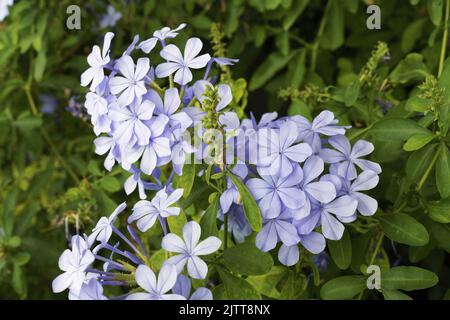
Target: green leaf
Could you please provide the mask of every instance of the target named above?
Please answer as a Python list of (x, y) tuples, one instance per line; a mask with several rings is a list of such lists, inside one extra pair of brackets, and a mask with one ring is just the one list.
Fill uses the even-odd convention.
[(89, 173), (93, 174), (95, 176), (102, 176), (103, 174), (101, 170), (97, 161), (91, 159), (88, 164), (88, 166), (87, 168)]
[(412, 153), (408, 159), (406, 165), (406, 172), (408, 177), (412, 182), (416, 182), (420, 181), (429, 167), (429, 166), (433, 164), (433, 159), (435, 155), (438, 144), (430, 144), (419, 150)]
[(299, 88), (300, 86), (303, 82), (305, 75), (306, 71), (305, 62), (307, 50), (302, 50), (298, 52), (298, 54), (292, 59), (292, 63), (289, 64), (289, 70), (287, 76), (288, 82), (288, 86), (294, 88)]
[(174, 184), (177, 188), (181, 188), (184, 190), (183, 193), (183, 197), (186, 198), (190, 195), (194, 182), (196, 174), (196, 168), (195, 163), (186, 164), (183, 167), (183, 172), (181, 176), (176, 176), (174, 180)]
[(273, 10), (277, 8), (282, 2), (282, 0), (264, 0), (266, 10)]
[(288, 270), (288, 275), (282, 283), (282, 286), (280, 294), (280, 300), (295, 300), (299, 299), (304, 291), (308, 281), (307, 277), (303, 273), (298, 274), (292, 271), (293, 270)]
[(429, 15), (431, 20), (435, 26), (440, 26), (442, 20), (444, 4), (443, 5), (443, 0), (428, 0), (427, 3), (427, 7)]
[(270, 271), (273, 265), (273, 260), (270, 254), (263, 252), (256, 247), (254, 243), (246, 242), (230, 248), (226, 249), (223, 256), (225, 266), (234, 273), (245, 275), (261, 275)]
[(405, 30), (402, 36), (401, 43), (401, 48), (404, 53), (408, 53), (409, 52), (413, 49), (415, 44), (422, 36), (422, 31), (424, 26), (428, 19), (424, 18), (423, 19), (419, 19), (411, 23)]
[(347, 107), (355, 106), (354, 105), (358, 99), (360, 92), (361, 85), (358, 79), (357, 79), (353, 81), (346, 87), (344, 98), (345, 104)]
[(14, 126), (21, 130), (25, 131), (29, 131), (38, 128), (42, 126), (43, 120), (41, 116), (33, 116), (27, 113), (24, 113), (19, 116), (17, 120), (14, 121)]
[(425, 227), (415, 219), (408, 215), (403, 213), (399, 213), (383, 217), (380, 217), (380, 220), (383, 230), (388, 238), (399, 243), (401, 243), (413, 246), (422, 246), (427, 244), (429, 240), (429, 236), (427, 231)]
[(409, 119), (385, 119), (376, 123), (370, 131), (372, 135), (376, 140), (385, 141), (394, 141), (392, 140), (404, 141), (414, 135), (423, 134), (429, 134), (430, 131), (421, 126), (414, 121)]
[(383, 289), (383, 291), (382, 292), (385, 299), (386, 300), (413, 300), (412, 298), (398, 290), (393, 290)]
[(399, 289), (407, 291), (419, 290), (435, 286), (439, 280), (436, 274), (428, 270), (412, 266), (398, 266), (400, 267), (395, 267), (386, 272), (383, 272), (381, 276), (381, 283), (382, 289), (395, 290)]
[(423, 61), (423, 56), (419, 54), (415, 53), (410, 53), (407, 57), (400, 62), (390, 75), (390, 79), (395, 83), (400, 83), (404, 84), (410, 81), (420, 81), (424, 79), (429, 73), (427, 68)]
[(414, 96), (407, 100), (405, 107), (406, 110), (411, 111), (419, 112), (423, 112), (427, 111), (430, 107), (430, 103), (428, 100), (421, 98), (417, 96)]
[(431, 225), (431, 233), (434, 238), (435, 239), (438, 246), (443, 249), (449, 253), (450, 253), (450, 230), (448, 226), (443, 224), (433, 222)]
[(152, 268), (152, 269), (156, 270), (160, 269), (166, 260), (167, 259), (166, 255), (166, 251), (164, 249), (160, 249), (153, 253), (154, 254), (150, 257), (149, 261)]
[(39, 49), (34, 65), (34, 78), (37, 82), (41, 81), (46, 67), (47, 61), (46, 51), (45, 51), (43, 47), (40, 51)]
[(416, 263), (426, 258), (429, 254), (435, 247), (435, 245), (432, 240), (427, 244), (428, 245), (415, 247), (416, 246), (410, 246), (408, 249), (408, 255), (409, 259), (412, 263)]
[(450, 197), (448, 197), (444, 199), (439, 201), (430, 202), (428, 203), (429, 217), (433, 220), (440, 223), (450, 223)]
[(29, 253), (25, 252), (20, 252), (15, 255), (14, 255), (13, 259), (14, 263), (18, 265), (18, 266), (22, 266), (28, 263), (31, 257), (31, 256)]
[(251, 228), (257, 232), (261, 230), (262, 226), (262, 219), (259, 207), (251, 194), (247, 188), (243, 183), (240, 178), (229, 172), (229, 176), (236, 187), (240, 195), (241, 199), (243, 203), (244, 211)]
[(366, 280), (365, 276), (356, 275), (354, 276), (344, 276), (335, 278), (329, 281), (323, 285), (320, 291), (321, 297), (325, 300), (337, 300), (350, 299), (354, 297), (361, 292), (367, 287)]
[(328, 240), (327, 243), (331, 256), (336, 264), (339, 268), (339, 269), (343, 270), (347, 269), (350, 265), (352, 258), (352, 248), (351, 239), (348, 231), (346, 229), (343, 236), (340, 240), (336, 241)]
[(311, 111), (304, 101), (299, 99), (293, 99), (290, 106), (289, 107), (288, 111), (288, 115), (292, 116), (296, 115), (300, 115), (310, 120), (312, 119), (312, 116)]
[[(183, 231), (183, 226), (187, 223), (187, 219), (186, 216), (182, 210), (181, 209), (179, 215), (175, 216), (171, 216), (167, 217), (167, 221), (170, 231), (171, 232), (181, 236), (183, 235), (182, 229)], [(203, 229), (202, 232), (203, 234)]]
[(99, 182), (101, 187), (105, 190), (111, 193), (116, 192), (122, 189), (122, 186), (118, 180), (118, 179), (112, 176), (104, 176)]
[(342, 1), (332, 1), (330, 9), (326, 13), (327, 22), (323, 33), (320, 39), (320, 43), (321, 47), (327, 49), (331, 50), (335, 50), (341, 46), (344, 42), (344, 9), (342, 5)]
[(21, 298), (24, 298), (26, 294), (26, 284), (23, 271), (21, 266), (17, 263), (13, 263), (13, 270), (11, 282), (14, 290)]
[(352, 254), (351, 269), (355, 272), (359, 272), (362, 264), (366, 264), (366, 259), (373, 233), (369, 231), (364, 234), (357, 236), (352, 239)]
[(274, 266), (269, 272), (263, 275), (251, 276), (248, 277), (247, 280), (259, 293), (267, 297), (275, 299), (280, 299), (280, 293), (276, 288), (278, 284), (282, 278), (285, 274), (286, 270), (284, 267), (278, 266)]
[(444, 89), (445, 89), (444, 96), (444, 101), (448, 101), (450, 98), (450, 58), (448, 58), (445, 62), (443, 70), (441, 76), (438, 81), (439, 85)]
[(288, 32), (284, 32), (276, 37), (276, 44), (280, 51), (284, 56), (288, 55), (290, 49), (289, 34)]
[(216, 193), (214, 193), (210, 196), (212, 200), (209, 206), (201, 218), (200, 223), (202, 234), (201, 233), (202, 238), (206, 238), (210, 236), (218, 236), (217, 219), (217, 215), (219, 203), (219, 195)]
[(430, 132), (431, 133), (418, 134), (411, 136), (404, 145), (403, 148), (406, 151), (413, 151), (418, 150), (422, 148), (429, 143), (435, 138), (435, 135)]
[(264, 62), (257, 68), (252, 77), (250, 81), (249, 88), (252, 91), (260, 88), (266, 84), (278, 71), (285, 67), (290, 60), (299, 52), (296, 50), (287, 55), (284, 55), (280, 53), (274, 53), (270, 54)]
[(261, 298), (259, 294), (255, 288), (248, 282), (244, 279), (233, 275), (220, 266), (217, 266), (217, 270), (221, 279), (222, 279), (223, 283), (226, 293), (227, 299), (244, 300), (260, 300)]
[(437, 160), (435, 173), (436, 175), (436, 184), (439, 192), (442, 198), (450, 197), (450, 153), (448, 148), (444, 142), (440, 146), (439, 156)]
[(309, 2), (309, 0), (294, 0), (293, 2), (292, 9), (287, 12), (284, 18), (283, 23), (283, 29), (286, 31), (290, 29), (292, 25), (293, 25), (303, 12)]

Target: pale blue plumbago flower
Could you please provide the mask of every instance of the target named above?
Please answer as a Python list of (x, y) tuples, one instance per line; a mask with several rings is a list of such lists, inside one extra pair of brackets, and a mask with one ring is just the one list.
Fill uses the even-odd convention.
[(317, 268), (318, 268), (319, 272), (326, 272), (328, 268), (330, 258), (329, 257), (325, 252), (321, 252), (320, 254), (317, 254), (313, 256), (313, 261)]
[(245, 237), (249, 236), (252, 232), (251, 228), (245, 215), (244, 210), (242, 205), (232, 204), (228, 212), (224, 213), (221, 208), (218, 213), (218, 218), (222, 221), (224, 221), (225, 213), (228, 217), (228, 228), (233, 236), (233, 237), (237, 243), (241, 243), (245, 241)]
[(151, 52), (156, 45), (157, 41), (160, 41), (164, 46), (165, 44), (165, 39), (170, 39), (174, 38), (178, 35), (178, 31), (179, 31), (186, 27), (186, 24), (182, 23), (178, 27), (174, 29), (170, 29), (169, 27), (165, 27), (159, 30), (154, 31), (153, 35), (154, 36), (142, 42), (138, 45), (138, 48), (142, 50), (143, 52), (147, 54)]
[(138, 146), (144, 146), (148, 144), (151, 135), (151, 131), (144, 121), (152, 119), (155, 106), (153, 102), (146, 100), (141, 103), (137, 102), (128, 107), (122, 107), (115, 103), (111, 104), (108, 115), (111, 120), (115, 122), (115, 128), (113, 132), (114, 139), (121, 145), (137, 142)]
[(121, 19), (122, 15), (121, 13), (115, 10), (114, 6), (108, 4), (106, 13), (101, 17), (100, 24), (100, 28), (114, 27), (120, 19)]
[(305, 118), (301, 116), (294, 116), (290, 119), (295, 122), (297, 126), (298, 130), (298, 135), (299, 139), (306, 142), (311, 145), (312, 148), (315, 153), (319, 151), (321, 147), (321, 140), (320, 135), (330, 136), (341, 135), (345, 134), (345, 129), (350, 127), (337, 126), (338, 120), (335, 119), (333, 113), (329, 111), (323, 111), (315, 118), (314, 118), (312, 124)]
[(373, 144), (364, 140), (357, 141), (352, 148), (348, 139), (343, 135), (337, 135), (329, 139), (327, 142), (337, 150), (324, 148), (320, 151), (319, 155), (325, 162), (333, 164), (337, 169), (337, 174), (342, 177), (349, 180), (354, 180), (357, 176), (357, 171), (355, 165), (364, 170), (370, 170), (378, 174), (382, 173), (380, 165), (374, 162), (360, 158), (368, 155), (373, 152), (374, 148)]
[(191, 281), (185, 276), (179, 273), (176, 283), (172, 289), (172, 293), (180, 295), (184, 297), (188, 300), (213, 300), (212, 292), (208, 289), (204, 287), (201, 287), (197, 289), (190, 295), (191, 289)]
[(181, 140), (177, 142), (172, 146), (171, 162), (172, 161), (173, 168), (176, 174), (180, 176), (182, 175), (184, 165), (187, 159), (186, 157), (196, 151), (196, 148), (191, 145), (187, 142), (183, 140)]
[(234, 65), (234, 64), (239, 62), (239, 59), (235, 59), (223, 57), (213, 57), (211, 60), (221, 66), (225, 66)]
[(328, 181), (314, 181), (320, 176), (324, 170), (324, 163), (322, 159), (316, 156), (312, 156), (305, 161), (303, 168), (303, 178), (299, 186), (305, 194), (306, 201), (304, 206), (294, 212), (294, 219), (301, 219), (309, 215), (311, 208), (311, 201), (318, 201), (324, 203), (328, 203), (336, 198), (336, 192), (335, 185)]
[(275, 218), (265, 220), (263, 227), (256, 237), (256, 245), (262, 252), (267, 252), (275, 248), (276, 244), (280, 241), (287, 246), (293, 246), (297, 244), (300, 240), (297, 231), (295, 227), (292, 223), (292, 215), (289, 210), (285, 210), (282, 214)]
[[(310, 234), (304, 235), (299, 235), (301, 245), (310, 252), (314, 254), (318, 254), (324, 250), (326, 246), (326, 241), (322, 234), (315, 232), (311, 232)], [(296, 264), (299, 260), (300, 255), (298, 245), (288, 246), (284, 244), (280, 248), (278, 252), (278, 258), (281, 263), (286, 266), (292, 266)]]
[(234, 184), (232, 182), (230, 178), (227, 178), (227, 189), (221, 194), (220, 198), (220, 202), (221, 210), (225, 213), (227, 213), (230, 209), (230, 208), (233, 203), (238, 204), (239, 204), (240, 200), (240, 195)]
[(9, 7), (13, 5), (14, 1), (15, 0), (0, 0), (0, 22), (4, 20), (9, 14)]
[(78, 294), (76, 294), (72, 289), (69, 293), (69, 299), (72, 300), (108, 300), (108, 299), (103, 293), (103, 288), (102, 286), (97, 279), (93, 278), (90, 279), (85, 281), (82, 285), (80, 289)]
[(168, 293), (174, 286), (177, 280), (177, 268), (171, 264), (165, 263), (158, 274), (158, 278), (157, 280), (155, 274), (147, 265), (139, 265), (136, 270), (135, 277), (137, 284), (146, 292), (141, 292), (133, 293), (127, 296), (127, 300), (186, 300), (183, 296), (176, 294), (172, 294)]
[(115, 33), (109, 32), (105, 35), (104, 39), (102, 51), (100, 51), (100, 47), (96, 45), (93, 48), (92, 52), (88, 56), (87, 60), (90, 67), (81, 75), (81, 86), (87, 86), (91, 82), (90, 90), (94, 92), (98, 85), (103, 81), (104, 77), (104, 67), (110, 62), (110, 58), (109, 54), (111, 41)]
[(261, 128), (263, 128), (269, 126), (273, 121), (277, 119), (279, 113), (275, 112), (271, 112), (273, 113), (267, 113), (263, 114), (259, 122), (259, 124), (256, 120), (253, 114), (254, 113), (250, 113), (250, 119), (243, 119), (242, 122), (242, 127), (246, 129), (252, 129), (256, 131)]
[(296, 164), (305, 161), (312, 153), (311, 147), (306, 143), (295, 144), (297, 137), (297, 129), (295, 123), (288, 120), (280, 126), (279, 130), (267, 128), (263, 128), (258, 131), (258, 161), (257, 166), (261, 174), (268, 175), (278, 175), (282, 177), (285, 177), (291, 173)]
[(117, 218), (120, 213), (126, 209), (126, 203), (124, 202), (117, 207), (109, 217), (101, 217), (97, 223), (95, 228), (93, 229), (91, 234), (89, 237), (89, 243), (93, 243), (96, 240), (100, 242), (108, 242), (112, 234), (114, 226), (113, 225)]
[(53, 280), (52, 285), (53, 292), (58, 293), (63, 291), (69, 288), (75, 292), (79, 291), (86, 277), (86, 270), (93, 262), (95, 258), (92, 252), (91, 252), (87, 243), (81, 236), (77, 235), (72, 237), (71, 242), (72, 249), (66, 249), (59, 258), (58, 264), (59, 268), (65, 272)]
[(180, 85), (184, 85), (188, 83), (192, 80), (193, 76), (190, 69), (200, 69), (206, 66), (206, 65), (210, 59), (210, 54), (204, 54), (200, 56), (197, 56), (200, 52), (203, 46), (202, 41), (197, 38), (190, 38), (187, 42), (184, 50), (184, 54), (183, 56), (176, 45), (170, 44), (163, 48), (159, 55), (168, 61), (157, 66), (155, 71), (158, 78), (164, 78), (174, 73), (175, 71), (174, 81)]
[(128, 223), (131, 223), (135, 221), (138, 228), (141, 232), (145, 232), (153, 226), (157, 218), (166, 218), (170, 216), (174, 216), (179, 215), (180, 208), (171, 206), (174, 204), (183, 196), (183, 189), (176, 189), (168, 195), (166, 187), (158, 192), (152, 200), (153, 201), (142, 200), (136, 203), (133, 209), (133, 214), (128, 219)]
[[(326, 246), (326, 242), (324, 236), (320, 233), (312, 231), (306, 234), (302, 233), (300, 226), (302, 226), (301, 220), (297, 220), (293, 219), (292, 223), (297, 230), (301, 245), (310, 252), (314, 254), (318, 254), (324, 250)], [(292, 245), (290, 246), (283, 244), (280, 248), (278, 252), (278, 258), (280, 262), (284, 265), (289, 266), (293, 266), (298, 262), (300, 255), (298, 245)]]
[[(301, 246), (315, 255), (325, 249), (326, 239), (339, 240), (344, 232), (344, 224), (356, 220), (358, 211), (363, 215), (373, 215), (377, 209), (377, 201), (363, 193), (377, 186), (381, 169), (379, 165), (361, 158), (372, 152), (374, 146), (364, 141), (358, 141), (352, 148), (344, 135), (347, 127), (339, 126), (332, 112), (323, 111), (311, 122), (300, 116), (278, 118), (277, 113), (264, 114), (258, 123), (252, 113), (249, 119), (242, 119), (233, 111), (224, 112), (233, 100), (232, 91), (228, 85), (207, 80), (211, 65), (229, 65), (237, 61), (231, 59), (211, 57), (207, 54), (199, 55), (203, 46), (199, 39), (193, 37), (187, 41), (183, 55), (174, 44), (166, 44), (166, 40), (174, 38), (185, 25), (181, 25), (176, 29), (164, 28), (154, 33), (153, 37), (139, 44), (138, 48), (149, 54), (159, 41), (163, 49), (159, 54), (167, 61), (151, 67), (149, 59), (136, 57), (136, 66), (131, 56), (139, 41), (138, 35), (119, 59), (110, 61), (109, 48), (113, 34), (108, 33), (105, 37), (103, 54), (96, 46), (88, 59), (91, 67), (82, 75), (83, 85), (91, 84), (91, 92), (86, 95), (85, 106), (97, 135), (103, 134), (94, 141), (97, 154), (106, 155), (105, 168), (110, 171), (116, 163), (132, 174), (123, 185), (127, 195), (138, 189), (141, 200), (135, 204), (126, 224), (127, 234), (119, 230), (119, 224), (114, 222), (126, 204), (119, 206), (111, 216), (100, 218), (84, 246), (84, 250), (75, 249), (64, 252), (61, 264), (67, 272), (56, 279), (53, 287), (59, 291), (70, 288), (69, 297), (75, 299), (104, 299), (103, 286), (134, 286), (123, 275), (133, 276), (144, 292), (133, 291), (111, 299), (182, 299), (209, 299), (213, 296), (207, 288), (200, 288), (191, 295), (191, 284), (188, 278), (203, 279), (207, 276), (208, 266), (199, 256), (211, 254), (220, 248), (221, 240), (212, 236), (200, 242), (201, 229), (197, 222), (191, 221), (184, 225), (182, 238), (168, 231), (167, 217), (179, 215), (181, 209), (176, 204), (182, 197), (183, 189), (172, 190), (173, 176), (182, 174), (184, 165), (191, 155), (203, 159), (206, 154), (203, 141), (193, 146), (185, 138), (192, 127), (196, 136), (201, 137), (205, 128), (193, 125), (201, 123), (206, 113), (198, 105), (204, 103), (204, 94), (207, 88), (217, 90), (220, 100), (215, 110), (219, 112), (218, 125), (228, 133), (225, 140), (226, 159), (238, 160), (231, 170), (248, 188), (260, 207), (264, 226), (256, 237), (256, 246), (266, 253), (279, 246), (278, 258), (283, 265), (292, 266), (299, 262)], [(252, 232), (235, 186), (228, 179), (226, 189), (221, 195), (217, 216), (222, 222), (227, 214), (228, 229), (236, 242), (243, 242)], [(154, 254), (143, 245), (132, 223), (142, 232), (149, 231), (158, 219), (164, 235), (161, 246), (165, 251), (177, 253), (165, 261), (157, 282), (154, 272), (143, 264)], [(203, 79), (189, 84), (193, 77), (192, 70), (206, 67)], [(158, 80), (175, 73), (171, 88)], [(84, 262), (65, 264), (74, 255)], [(157, 194), (150, 200), (145, 200), (153, 190)], [(100, 265), (100, 269), (95, 269), (94, 261)], [(180, 275), (186, 267), (186, 275)], [(79, 237), (76, 242), (86, 241)]]
[(183, 226), (183, 240), (178, 235), (171, 233), (164, 236), (161, 244), (163, 249), (170, 252), (180, 253), (168, 259), (167, 262), (176, 265), (178, 272), (181, 272), (186, 264), (189, 276), (196, 279), (204, 279), (208, 272), (207, 264), (197, 256), (199, 256), (211, 254), (219, 249), (221, 245), (221, 241), (218, 237), (211, 236), (200, 242), (199, 241), (201, 233), (200, 225), (196, 221), (191, 221)]
[(120, 159), (120, 152), (117, 144), (113, 137), (103, 136), (94, 139), (95, 149), (95, 153), (99, 155), (103, 155), (108, 153), (104, 161), (104, 167), (109, 171), (111, 171), (117, 159), (121, 160)]
[(314, 201), (311, 201), (311, 212), (309, 216), (300, 220), (298, 228), (300, 234), (308, 234), (313, 231), (316, 226), (321, 225), (321, 231), (325, 238), (332, 240), (340, 240), (344, 231), (344, 226), (339, 220), (344, 220), (349, 217), (353, 217), (358, 205), (357, 201), (349, 196), (345, 195), (338, 198), (328, 203), (322, 203)]
[(153, 117), (151, 120), (146, 122), (148, 128), (150, 133), (150, 137), (144, 147), (138, 143), (131, 148), (125, 148), (123, 152), (127, 153), (121, 166), (126, 169), (133, 163), (140, 159), (140, 167), (141, 171), (148, 175), (151, 175), (157, 166), (162, 166), (170, 161), (171, 153), (170, 139), (169, 139), (167, 131), (165, 131), (169, 118), (164, 115), (158, 115), (157, 117)]
[[(216, 111), (220, 111), (229, 105), (232, 100), (232, 94), (230, 86), (226, 84), (219, 84), (217, 87), (218, 97), (219, 95), (220, 100), (216, 107)], [(204, 80), (200, 80), (195, 83), (193, 87), (195, 96), (202, 104), (205, 98), (204, 94), (207, 88), (214, 89), (214, 86), (208, 81)]]
[(49, 94), (42, 94), (38, 96), (41, 103), (41, 112), (44, 114), (52, 114), (55, 112), (57, 105), (57, 101), (55, 97), (53, 95)]
[(367, 191), (375, 188), (379, 181), (379, 177), (377, 173), (370, 170), (364, 171), (352, 182), (345, 180), (342, 186), (343, 192), (345, 194), (347, 194), (358, 202), (357, 210), (364, 216), (369, 216), (374, 215), (376, 211), (378, 206), (377, 200), (361, 192), (362, 191)]
[(121, 106), (126, 106), (131, 104), (135, 98), (139, 99), (147, 92), (144, 81), (144, 77), (148, 74), (150, 67), (150, 60), (147, 58), (139, 58), (135, 66), (133, 60), (130, 56), (126, 55), (120, 58), (116, 63), (115, 67), (119, 70), (122, 76), (116, 76), (110, 79), (109, 85), (112, 94), (119, 95), (118, 101)]
[(251, 179), (247, 182), (247, 186), (254, 197), (258, 202), (263, 218), (268, 219), (273, 219), (279, 216), (286, 207), (293, 210), (298, 209), (305, 203), (305, 197), (298, 187), (298, 184), (302, 181), (303, 175), (301, 168), (297, 165), (289, 175), (285, 177), (260, 174), (263, 179), (255, 178)]
[(91, 122), (93, 125), (95, 134), (98, 135), (102, 133), (107, 133), (111, 131), (111, 121), (108, 116), (108, 101), (103, 97), (96, 93), (92, 92), (88, 92), (86, 96), (85, 106), (87, 110), (87, 112), (91, 117)]
[[(221, 209), (223, 213), (227, 213), (229, 211), (232, 204), (240, 204), (240, 197), (239, 193), (237, 189), (233, 183), (230, 178), (227, 178), (227, 189), (221, 194), (220, 199), (220, 203)], [(240, 161), (230, 170), (233, 174), (244, 180), (248, 174), (248, 169), (245, 163)]]
[(177, 88), (170, 88), (165, 91), (164, 96), (164, 103), (158, 93), (153, 90), (151, 90), (147, 93), (146, 97), (156, 105), (155, 114), (161, 114), (167, 116), (169, 119), (169, 124), (172, 129), (174, 134), (179, 134), (183, 133), (186, 129), (192, 125), (192, 120), (185, 112), (181, 111), (177, 112), (180, 106), (181, 102), (178, 90)]
[(136, 167), (132, 165), (129, 171), (133, 174), (125, 181), (124, 186), (124, 188), (127, 195), (131, 194), (136, 188), (137, 186), (138, 190), (140, 199), (146, 199), (147, 197), (145, 192), (144, 183), (141, 178), (142, 171)]

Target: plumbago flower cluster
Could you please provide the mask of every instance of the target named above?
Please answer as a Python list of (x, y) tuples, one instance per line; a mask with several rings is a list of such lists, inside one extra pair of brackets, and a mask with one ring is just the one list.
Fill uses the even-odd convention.
[[(203, 43), (197, 38), (188, 39), (182, 52), (176, 45), (167, 43), (185, 28), (183, 24), (174, 29), (166, 27), (153, 33), (153, 37), (140, 42), (138, 35), (118, 59), (111, 59), (110, 48), (114, 34), (109, 32), (105, 35), (102, 48), (94, 46), (87, 60), (90, 67), (81, 75), (81, 85), (90, 88), (84, 103), (97, 137), (94, 141), (97, 155), (106, 155), (104, 166), (110, 171), (116, 163), (131, 174), (123, 186), (127, 195), (137, 191), (141, 200), (136, 203), (127, 219), (118, 219), (127, 206), (123, 203), (108, 217), (102, 217), (90, 234), (76, 235), (72, 238), (71, 248), (64, 251), (59, 260), (59, 267), (64, 272), (53, 281), (54, 293), (69, 289), (69, 299), (212, 299), (212, 292), (207, 287), (219, 284), (217, 279), (206, 282), (209, 267), (205, 261), (220, 261), (222, 241), (217, 236), (203, 237), (198, 220), (203, 213), (192, 216), (177, 234), (169, 228), (168, 218), (180, 217), (180, 201), (185, 190), (174, 187), (174, 177), (183, 175), (185, 166), (193, 161), (204, 168), (196, 174), (210, 184), (210, 173), (218, 174), (224, 182), (215, 186), (220, 195), (217, 217), (226, 238), (229, 230), (235, 243), (244, 242), (253, 231), (257, 231), (256, 246), (265, 252), (278, 248), (278, 257), (281, 264), (291, 266), (299, 262), (299, 245), (315, 255), (325, 250), (325, 238), (336, 241), (342, 237), (345, 223), (355, 221), (357, 214), (372, 215), (377, 211), (377, 201), (362, 192), (377, 186), (380, 165), (361, 158), (374, 151), (371, 143), (361, 140), (352, 145), (345, 136), (346, 127), (338, 126), (333, 113), (324, 110), (311, 122), (300, 116), (278, 118), (276, 113), (265, 114), (258, 123), (252, 114), (251, 119), (240, 119), (233, 109), (233, 93), (229, 84), (216, 82), (210, 76), (211, 68), (232, 65), (239, 60), (201, 54)], [(143, 237), (159, 225), (164, 233), (158, 247), (151, 250), (144, 244)], [(246, 189), (259, 208), (254, 213), (243, 208), (242, 188)], [(125, 288), (118, 294), (107, 297), (103, 288), (119, 286)], [(249, 222), (256, 213), (263, 225), (257, 228)], [(152, 259), (158, 250), (163, 252), (164, 261), (157, 263)], [(239, 188), (233, 182), (235, 178), (242, 182)], [(204, 69), (204, 73), (197, 78), (198, 69)], [(157, 52), (151, 60), (146, 55)], [(192, 279), (196, 290), (191, 293)]]

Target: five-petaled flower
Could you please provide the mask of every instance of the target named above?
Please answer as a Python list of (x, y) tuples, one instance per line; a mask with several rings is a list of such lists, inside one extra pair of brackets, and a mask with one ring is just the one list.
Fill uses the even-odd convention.
[(140, 231), (144, 232), (153, 226), (158, 217), (164, 218), (179, 215), (180, 208), (171, 206), (180, 199), (183, 194), (183, 189), (176, 189), (168, 195), (166, 188), (164, 188), (157, 193), (151, 202), (146, 200), (142, 200), (136, 203), (133, 208), (133, 212), (128, 219), (128, 223), (136, 222), (137, 226)]
[(189, 69), (199, 69), (204, 67), (210, 59), (210, 54), (204, 54), (200, 56), (197, 56), (200, 52), (203, 46), (203, 44), (201, 40), (197, 38), (190, 38), (187, 42), (184, 51), (184, 55), (182, 55), (178, 47), (172, 44), (167, 45), (160, 53), (161, 56), (168, 61), (157, 66), (155, 71), (158, 78), (163, 78), (169, 76), (175, 72), (174, 81), (180, 85), (184, 85), (191, 81), (193, 77), (192, 73)]
[(157, 280), (154, 272), (146, 265), (139, 265), (136, 270), (135, 277), (137, 284), (146, 291), (142, 292), (133, 293), (127, 296), (127, 300), (186, 300), (182, 295), (167, 293), (172, 289), (176, 282), (177, 278), (177, 270), (175, 266), (167, 263), (160, 269)]
[(91, 82), (90, 90), (94, 92), (98, 85), (103, 81), (104, 77), (104, 68), (110, 61), (109, 53), (111, 41), (115, 33), (109, 32), (105, 35), (104, 39), (102, 51), (100, 51), (100, 47), (97, 45), (94, 46), (92, 52), (88, 56), (87, 60), (90, 67), (81, 75), (81, 86), (87, 86)]
[(162, 248), (169, 252), (180, 253), (168, 259), (167, 262), (176, 265), (178, 272), (181, 272), (186, 264), (189, 276), (196, 279), (203, 279), (206, 277), (208, 270), (207, 264), (197, 256), (207, 255), (212, 253), (219, 249), (221, 241), (218, 237), (211, 236), (200, 242), (201, 229), (198, 223), (194, 221), (191, 221), (183, 226), (183, 240), (178, 235), (171, 233), (167, 234), (162, 240)]
[(86, 277), (86, 270), (93, 262), (95, 258), (92, 252), (91, 252), (87, 243), (80, 235), (74, 235), (71, 240), (72, 249), (66, 249), (59, 258), (58, 265), (60, 269), (64, 272), (53, 280), (52, 285), (53, 292), (58, 293), (63, 291), (68, 288), (69, 288), (75, 292), (79, 291)]
[(121, 106), (130, 105), (135, 98), (141, 98), (147, 91), (144, 80), (145, 77), (149, 71), (150, 67), (150, 60), (147, 58), (139, 58), (135, 66), (133, 59), (129, 56), (125, 55), (116, 63), (116, 67), (123, 76), (116, 76), (111, 79), (109, 83), (111, 92), (113, 94), (119, 94), (118, 101)]

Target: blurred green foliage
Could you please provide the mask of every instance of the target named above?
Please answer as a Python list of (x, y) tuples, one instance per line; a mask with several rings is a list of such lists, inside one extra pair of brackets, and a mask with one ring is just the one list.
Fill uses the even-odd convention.
[[(267, 297), (293, 299), (320, 296), (325, 299), (363, 297), (367, 298), (404, 299), (409, 298), (399, 290), (412, 291), (412, 298), (449, 299), (450, 205), (450, 158), (448, 128), (450, 85), (450, 63), (445, 63), (448, 29), (448, 0), (220, 0), (108, 1), (123, 15), (115, 27), (108, 29), (116, 33), (113, 53), (119, 55), (137, 33), (145, 40), (156, 29), (185, 22), (190, 26), (179, 36), (181, 41), (193, 35), (210, 40), (211, 28), (221, 30), (226, 47), (220, 48), (221, 40), (211, 41), (215, 48), (240, 61), (232, 70), (233, 78), (249, 81), (237, 80), (243, 108), (258, 115), (274, 110), (282, 114), (300, 114), (310, 118), (322, 109), (333, 110), (343, 124), (351, 124), (350, 139), (365, 138), (376, 144), (374, 159), (382, 164), (381, 184), (374, 193), (381, 208), (375, 217), (360, 219), (350, 225), (349, 234), (329, 246), (332, 262), (327, 272), (319, 275), (314, 269), (314, 283), (308, 283), (304, 274), (269, 264), (263, 275), (253, 275), (244, 280), (221, 269), (217, 269), (229, 294), (240, 287), (251, 297)], [(57, 273), (57, 260), (71, 234), (90, 229), (99, 216), (108, 214), (125, 196), (121, 188), (126, 177), (120, 170), (106, 173), (99, 157), (92, 155), (93, 132), (83, 116), (75, 117), (65, 109), (75, 97), (82, 103), (85, 90), (79, 84), (79, 76), (86, 67), (86, 56), (107, 30), (99, 27), (99, 20), (106, 11), (107, 1), (41, 0), (18, 0), (11, 8), (11, 13), (0, 26), (0, 298), (55, 298), (50, 289), (51, 281)], [(382, 293), (365, 292), (364, 266), (376, 263), (387, 271), (383, 281), (390, 287)], [(81, 7), (81, 30), (68, 30), (65, 24), (67, 17), (66, 8), (74, 3)], [(368, 30), (366, 9), (371, 3), (381, 7), (381, 30)], [(42, 93), (56, 97), (57, 107), (53, 114), (42, 113), (40, 99)], [(202, 190), (194, 190), (184, 204), (189, 208), (194, 201), (199, 208), (206, 209), (209, 199), (201, 199)], [(240, 266), (233, 262), (240, 252), (235, 250), (225, 257), (230, 270), (241, 274)], [(214, 292), (217, 297), (228, 297), (220, 285)], [(423, 267), (395, 267), (398, 263)]]

